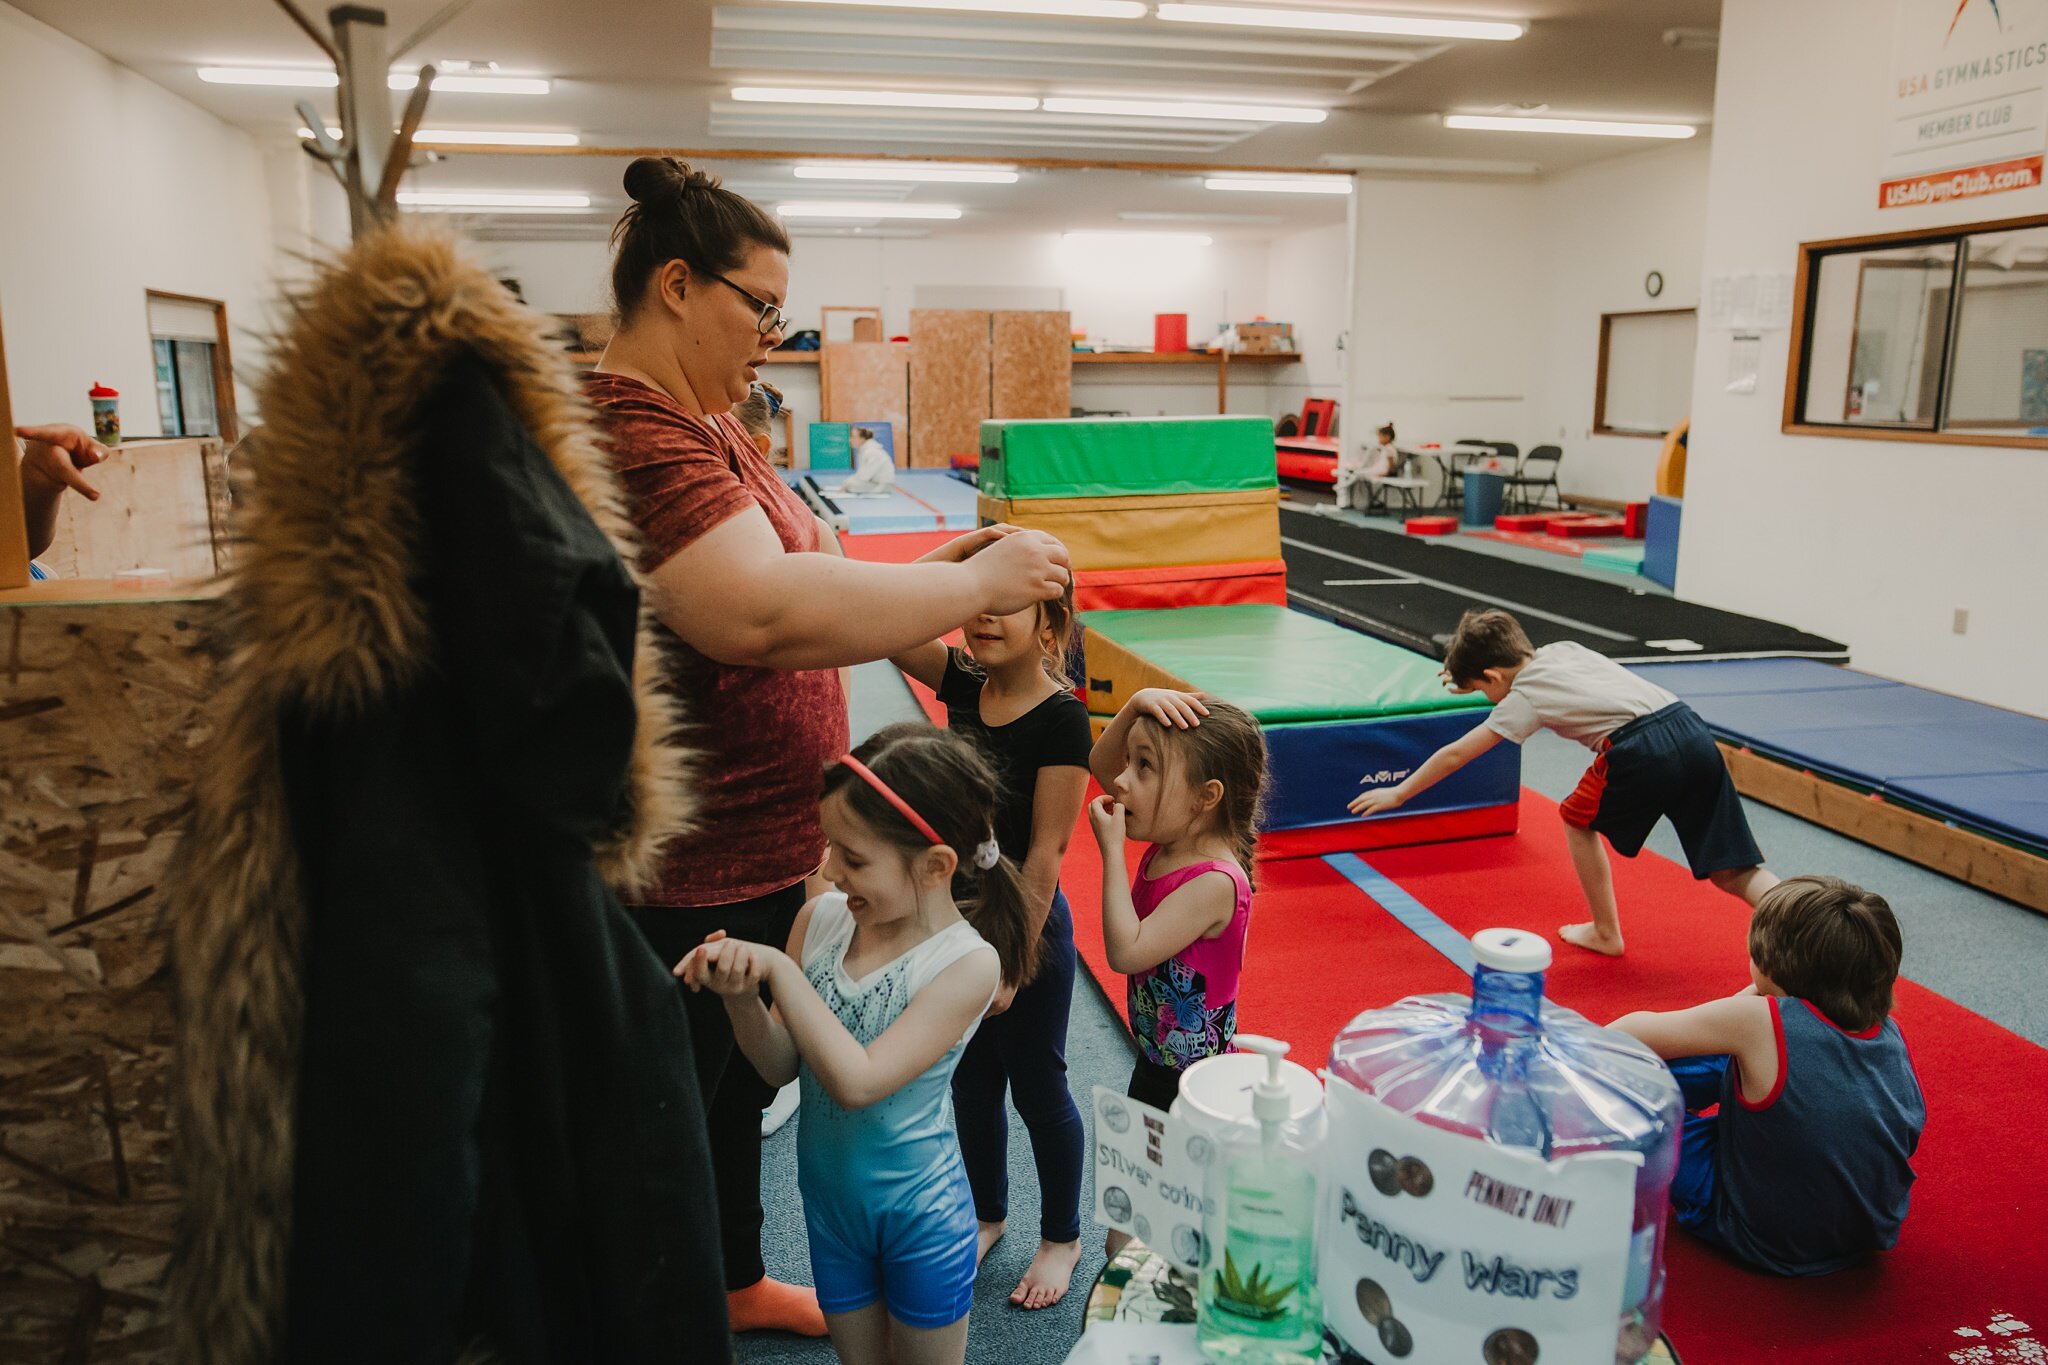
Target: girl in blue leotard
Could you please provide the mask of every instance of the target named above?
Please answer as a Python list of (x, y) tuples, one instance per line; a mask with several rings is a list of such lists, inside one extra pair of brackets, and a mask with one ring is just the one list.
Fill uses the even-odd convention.
[(803, 1083), (798, 1165), (814, 1275), (835, 1348), (849, 1365), (958, 1365), (964, 1358), (976, 1266), (976, 1217), (948, 1098), (953, 1069), (1001, 983), (1021, 984), (1031, 976), (1031, 918), (1015, 866), (1000, 854), (994, 827), (999, 787), (987, 762), (969, 742), (915, 722), (885, 728), (827, 771), (821, 817), (830, 846), (824, 873), (837, 889), (807, 904), (793, 925), (787, 952), (715, 935), (676, 966), (687, 985), (722, 995), (744, 1054), (770, 1084)]

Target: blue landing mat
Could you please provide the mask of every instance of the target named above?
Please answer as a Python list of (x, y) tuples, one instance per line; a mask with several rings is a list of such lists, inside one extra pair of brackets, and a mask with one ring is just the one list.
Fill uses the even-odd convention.
[(832, 519), (835, 512), (849, 534), (892, 534), (973, 529), (979, 519), (976, 489), (939, 470), (898, 470), (896, 485), (880, 494), (844, 494), (836, 491), (849, 475), (849, 471), (782, 470), (782, 476)]
[(1956, 824), (1989, 833), (2048, 855), (2048, 721), (1810, 660), (1778, 659), (1643, 665), (1634, 670), (1686, 700), (1719, 735), (1762, 753), (1917, 808)]

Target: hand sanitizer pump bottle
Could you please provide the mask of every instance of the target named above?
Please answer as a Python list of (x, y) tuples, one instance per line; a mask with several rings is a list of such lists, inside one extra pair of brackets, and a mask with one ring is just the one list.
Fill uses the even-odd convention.
[(1322, 1301), (1316, 1274), (1318, 1175), (1317, 1133), (1289, 1121), (1292, 1100), (1280, 1069), (1288, 1044), (1240, 1033), (1236, 1046), (1266, 1058), (1266, 1074), (1253, 1089), (1253, 1123), (1235, 1123), (1218, 1137), (1219, 1149), (1209, 1164), (1205, 1198), (1207, 1208), (1197, 1309), (1197, 1345), (1210, 1360), (1251, 1365), (1317, 1365), (1322, 1355)]

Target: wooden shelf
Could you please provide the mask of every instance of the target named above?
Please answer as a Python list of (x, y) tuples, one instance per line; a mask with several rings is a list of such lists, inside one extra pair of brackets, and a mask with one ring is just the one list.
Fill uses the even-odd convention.
[[(1151, 364), (1216, 365), (1224, 353), (1192, 352), (1073, 352), (1072, 359), (1075, 364)], [(1248, 354), (1230, 353), (1227, 358), (1232, 365), (1255, 364), (1279, 364), (1297, 362), (1302, 358), (1298, 353), (1272, 353)]]

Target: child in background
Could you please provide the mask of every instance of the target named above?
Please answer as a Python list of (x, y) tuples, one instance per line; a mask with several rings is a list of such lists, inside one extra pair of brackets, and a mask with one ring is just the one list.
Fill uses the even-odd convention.
[(1895, 1244), (1909, 1205), (1913, 1157), (1925, 1122), (1924, 1100), (1899, 1028), (1889, 1017), (1901, 955), (1901, 934), (1885, 900), (1836, 878), (1805, 876), (1780, 881), (1757, 904), (1749, 932), (1751, 986), (1740, 994), (1681, 1011), (1632, 1013), (1613, 1022), (1669, 1061), (1687, 1108), (1679, 1167), (1670, 1196), (1678, 1224), (1757, 1269), (1781, 1275), (1818, 1275), (1841, 1269)]
[[(1029, 915), (1015, 865), (1001, 856), (995, 834), (997, 776), (969, 742), (921, 722), (887, 726), (826, 772), (821, 817), (830, 844), (825, 875), (838, 889), (807, 904), (793, 924), (788, 952), (714, 935), (675, 968), (687, 985), (722, 995), (745, 1057), (773, 1084), (801, 1078), (804, 1116), (798, 1135), (799, 1179), (819, 1300), (840, 1358), (855, 1365), (963, 1362), (976, 1268), (976, 1220), (947, 1100), (952, 1071), (1000, 985), (1029, 979)], [(956, 872), (975, 888), (964, 908), (953, 896)]]
[(1336, 506), (1341, 509), (1351, 507), (1361, 511), (1370, 510), (1374, 502), (1377, 482), (1392, 476), (1400, 464), (1400, 454), (1395, 445), (1395, 427), (1390, 423), (1378, 427), (1375, 444), (1356, 451), (1341, 447), (1337, 465)]
[[(1103, 863), (1102, 912), (1106, 953), (1110, 969), (1128, 975), (1126, 1011), (1140, 1050), (1127, 1091), (1134, 1098), (1161, 1111), (1171, 1107), (1184, 1069), (1208, 1057), (1231, 1051), (1236, 1031), (1236, 998), (1252, 904), (1252, 873), (1266, 763), (1265, 743), (1257, 722), (1234, 705), (1168, 689), (1142, 689), (1131, 697), (1094, 746), (1090, 768), (1107, 793), (1088, 808)], [(1125, 863), (1126, 838), (1150, 841), (1133, 882)], [(1108, 1249), (1112, 1256), (1125, 1239), (1112, 1231)]]
[(962, 1056), (952, 1082), (960, 1144), (980, 1224), (979, 1255), (984, 1257), (1005, 1232), (1008, 1206), (1008, 1091), (1030, 1135), (1039, 1184), (1041, 1240), (1036, 1255), (1009, 1300), (1023, 1309), (1047, 1308), (1066, 1295), (1080, 1253), (1080, 1203), (1086, 1152), (1085, 1128), (1067, 1083), (1066, 1045), (1076, 966), (1071, 912), (1058, 883), (1062, 860), (1085, 801), (1092, 739), (1088, 715), (1064, 672), (1073, 634), (1072, 584), (1064, 596), (1007, 616), (980, 616), (966, 623), (964, 651), (934, 641), (891, 660), (904, 672), (937, 692), (952, 731), (976, 741), (1004, 786), (994, 823), (999, 846), (1021, 869), (1034, 941), (1041, 944), (1036, 975), (1010, 998), (1004, 989)]
[(1626, 858), (1637, 855), (1660, 815), (1672, 820), (1694, 875), (1754, 905), (1779, 880), (1765, 869), (1723, 759), (1708, 729), (1692, 709), (1669, 692), (1573, 641), (1534, 647), (1514, 617), (1501, 609), (1466, 611), (1445, 654), (1444, 678), (1454, 692), (1480, 692), (1495, 704), (1487, 718), (1466, 735), (1439, 750), (1397, 786), (1366, 792), (1348, 804), (1354, 814), (1368, 817), (1397, 807), (1505, 739), (1520, 744), (1544, 727), (1587, 746), (1597, 755), (1575, 791), (1559, 806), (1573, 862), (1593, 919), (1559, 929), (1564, 942), (1614, 957), (1624, 951), (1609, 862), (1601, 836)]
[(893, 458), (870, 428), (858, 428), (852, 433), (856, 444), (853, 452), (855, 471), (836, 491), (850, 494), (882, 494), (895, 483), (896, 474)]

